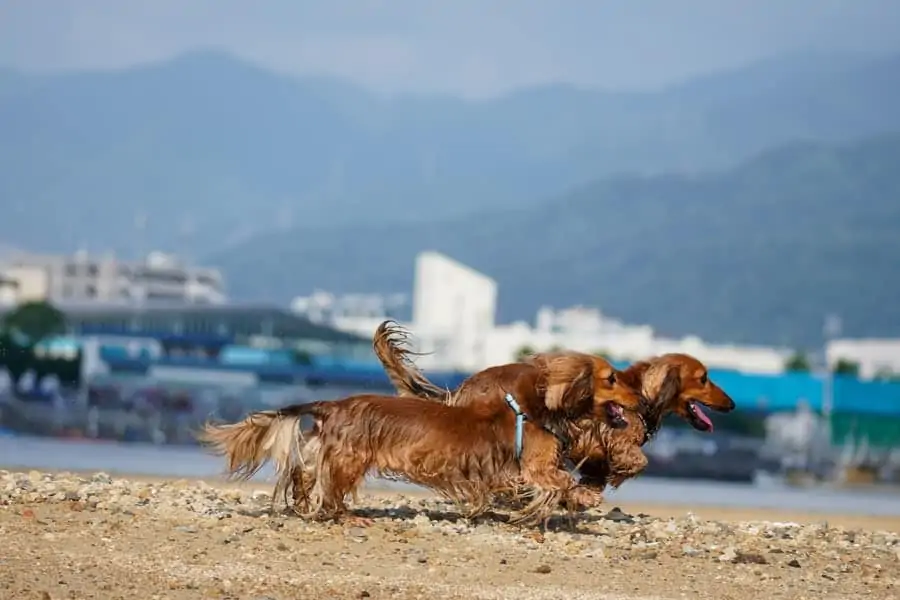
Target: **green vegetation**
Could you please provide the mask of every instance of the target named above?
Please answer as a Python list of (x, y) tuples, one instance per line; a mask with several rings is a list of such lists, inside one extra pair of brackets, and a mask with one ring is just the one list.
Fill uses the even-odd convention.
[(73, 357), (64, 357), (37, 354), (35, 348), (39, 343), (55, 336), (64, 334), (67, 328), (65, 315), (50, 303), (44, 302), (26, 302), (5, 315), (0, 323), (0, 367), (7, 370), (15, 386), (29, 370), (38, 379), (52, 375), (56, 376), (62, 385), (76, 385), (80, 379), (80, 369), (81, 359), (80, 352)]
[(843, 375), (855, 377), (858, 377), (859, 373), (859, 363), (844, 359), (838, 359), (832, 367), (832, 372), (837, 375)]
[(66, 316), (49, 302), (39, 301), (24, 302), (5, 315), (0, 325), (3, 331), (27, 347), (32, 347), (47, 338), (65, 334), (67, 329)]
[(806, 354), (800, 351), (797, 351), (786, 360), (784, 367), (787, 372), (811, 372), (811, 364)]
[(874, 375), (873, 379), (880, 381), (900, 381), (900, 374), (896, 373), (888, 368), (881, 368), (876, 371)]
[(536, 353), (535, 349), (529, 345), (525, 345), (517, 350), (514, 355), (513, 360), (517, 362), (524, 360)]

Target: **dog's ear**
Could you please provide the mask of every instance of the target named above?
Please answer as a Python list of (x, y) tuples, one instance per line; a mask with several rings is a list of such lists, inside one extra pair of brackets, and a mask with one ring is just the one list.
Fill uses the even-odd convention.
[(661, 383), (658, 391), (656, 404), (659, 406), (670, 406), (681, 393), (682, 384), (680, 374), (680, 367), (673, 365), (669, 366)]
[(535, 363), (541, 371), (545, 389), (544, 400), (545, 406), (551, 411), (564, 412), (570, 414), (576, 414), (589, 411), (592, 406), (594, 390), (593, 373), (593, 365), (588, 357), (583, 357), (576, 355), (557, 355), (548, 357), (540, 357)]

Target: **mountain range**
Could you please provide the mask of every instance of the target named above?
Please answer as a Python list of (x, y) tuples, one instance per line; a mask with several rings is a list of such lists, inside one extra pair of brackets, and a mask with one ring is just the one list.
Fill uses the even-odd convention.
[(444, 222), (367, 225), (343, 228), (302, 227), (253, 239), (213, 257), (225, 269), (237, 297), (284, 299), (317, 286), (332, 291), (399, 291), (411, 289), (414, 253), (428, 249), (441, 251), (497, 279), (501, 320), (531, 319), (540, 302), (560, 307), (578, 303), (600, 306), (611, 315), (633, 323), (651, 323), (664, 335), (696, 334), (709, 340), (819, 347), (824, 318), (832, 313), (842, 317), (845, 334), (864, 336), (900, 336), (900, 147), (900, 133), (840, 144), (799, 142), (767, 151), (733, 169), (701, 175), (622, 176), (601, 180), (530, 209), (494, 211)]
[(501, 317), (530, 317), (538, 304), (596, 304), (626, 321), (652, 323), (665, 333), (696, 333), (712, 339), (817, 344), (824, 313), (838, 312), (852, 334), (884, 334), (900, 323), (890, 299), (896, 297), (897, 180), (890, 172), (898, 163), (895, 132), (900, 129), (900, 56), (876, 57), (806, 55), (775, 59), (650, 93), (625, 93), (547, 85), (480, 102), (442, 96), (379, 96), (337, 79), (287, 77), (215, 52), (195, 52), (161, 63), (114, 71), (36, 75), (0, 70), (0, 242), (38, 251), (111, 250), (128, 255), (159, 248), (222, 265), (237, 297), (283, 300), (316, 287), (350, 291), (404, 290), (409, 286), (415, 251), (438, 248), (494, 276), (501, 284)]
[(495, 99), (476, 102), (441, 96), (380, 97), (336, 79), (285, 77), (217, 52), (195, 52), (164, 62), (123, 70), (38, 76), (0, 71), (0, 196), (8, 208), (0, 225), (0, 234), (11, 244), (69, 251), (76, 246), (130, 253), (161, 247), (199, 256), (268, 229), (307, 223), (323, 226), (408, 220), (427, 221), (491, 209), (529, 206), (606, 175), (698, 172), (729, 167), (769, 147), (798, 140), (841, 140), (900, 129), (900, 57), (799, 56), (764, 62), (652, 93), (616, 93), (553, 85), (527, 89)]

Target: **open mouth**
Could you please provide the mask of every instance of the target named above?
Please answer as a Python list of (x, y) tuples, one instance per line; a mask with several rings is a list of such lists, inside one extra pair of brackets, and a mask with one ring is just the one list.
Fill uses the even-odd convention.
[(625, 417), (623, 408), (615, 402), (610, 401), (610, 402), (605, 403), (605, 407), (610, 425), (615, 428), (621, 428), (626, 427), (628, 423)]
[(688, 412), (690, 424), (697, 430), (707, 432), (712, 432), (714, 428), (713, 424), (709, 417), (707, 416), (698, 402), (690, 401), (688, 404)]

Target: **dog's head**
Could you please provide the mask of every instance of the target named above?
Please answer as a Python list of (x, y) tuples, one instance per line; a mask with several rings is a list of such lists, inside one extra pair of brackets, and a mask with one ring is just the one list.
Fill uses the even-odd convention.
[(631, 385), (618, 369), (614, 367), (605, 358), (591, 355), (593, 382), (593, 400), (595, 415), (598, 409), (602, 409), (608, 419), (609, 424), (617, 428), (627, 427), (629, 423), (626, 417), (626, 411), (640, 412), (644, 410), (647, 400), (642, 395), (639, 387)]
[(720, 412), (731, 412), (735, 407), (734, 401), (719, 387), (709, 379), (708, 370), (704, 364), (692, 356), (684, 354), (666, 354), (646, 362), (641, 379), (643, 393), (659, 408), (661, 415), (675, 413), (688, 422), (691, 426), (700, 431), (711, 432), (714, 428), (711, 420), (704, 411), (704, 407)]
[(630, 385), (618, 370), (602, 357), (573, 352), (540, 353), (531, 359), (541, 373), (545, 388), (544, 401), (548, 410), (576, 417), (589, 415), (605, 419), (612, 427), (625, 427), (628, 423), (625, 414), (626, 410), (641, 410), (646, 401), (635, 386)]

